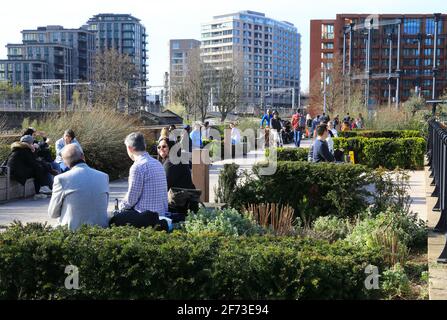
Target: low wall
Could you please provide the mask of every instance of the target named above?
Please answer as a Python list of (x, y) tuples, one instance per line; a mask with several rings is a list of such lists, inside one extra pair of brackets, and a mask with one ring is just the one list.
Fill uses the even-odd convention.
[[(24, 187), (16, 181), (12, 180), (9, 181), (9, 189), (8, 186), (8, 176), (0, 176), (0, 202), (4, 202), (10, 200), (25, 198), (29, 197), (34, 196), (35, 192), (34, 183), (34, 179), (28, 179)], [(9, 198), (8, 195), (8, 188), (9, 190)]]
[(9, 130), (20, 129), (22, 126), (23, 120), (26, 118), (30, 119), (30, 121), (39, 120), (51, 115), (58, 114), (62, 113), (59, 111), (4, 111), (0, 111), (0, 119), (4, 118), (3, 119), (5, 126), (4, 130)]

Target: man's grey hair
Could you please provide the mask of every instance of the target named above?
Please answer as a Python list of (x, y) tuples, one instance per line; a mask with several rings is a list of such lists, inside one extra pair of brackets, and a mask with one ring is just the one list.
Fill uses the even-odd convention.
[(70, 168), (77, 162), (78, 162), (83, 159), (83, 154), (84, 156), (82, 149), (76, 144), (69, 144), (63, 148), (61, 155), (66, 165)]
[(134, 133), (129, 134), (126, 138), (124, 142), (126, 146), (134, 148), (134, 150), (138, 152), (142, 152), (146, 151), (146, 145), (145, 141), (144, 136), (142, 133), (138, 132), (134, 132)]

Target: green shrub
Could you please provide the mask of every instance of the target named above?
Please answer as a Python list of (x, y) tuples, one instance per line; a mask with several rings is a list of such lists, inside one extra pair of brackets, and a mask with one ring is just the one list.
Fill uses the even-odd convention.
[(363, 211), (368, 205), (366, 197), (370, 195), (366, 190), (366, 186), (371, 182), (374, 176), (374, 172), (361, 165), (299, 162), (286, 162), (278, 161), (276, 172), (272, 175), (261, 175), (259, 170), (261, 165), (253, 167), (253, 174), (247, 174), (233, 190), (230, 200), (226, 203), (235, 208), (239, 209), (246, 204), (267, 203), (277, 203), (283, 205), (289, 205), (295, 210), (295, 214), (301, 217), (305, 223), (312, 221), (319, 216), (335, 215), (341, 217), (351, 217)]
[(232, 204), (235, 202), (234, 197), (237, 196), (235, 192), (236, 192), (237, 183), (239, 176), (238, 171), (239, 165), (233, 163), (231, 164), (225, 164), (219, 175), (218, 180), (218, 185), (214, 187), (215, 197), (218, 203)]
[(419, 219), (416, 214), (397, 210), (388, 210), (375, 216), (367, 213), (356, 225), (353, 229), (352, 233), (347, 237), (349, 241), (358, 245), (365, 245), (367, 246), (373, 243), (373, 237), (377, 230), (383, 229), (392, 230), (397, 236), (400, 242), (405, 246), (409, 248), (418, 248), (426, 246), (427, 242), (428, 232), (425, 222)]
[(424, 165), (424, 155), (426, 144), (424, 138), (402, 138), (398, 139), (386, 138), (373, 138), (356, 137), (352, 138), (334, 138), (334, 148), (344, 150), (347, 155), (350, 151), (354, 151), (356, 163), (365, 165), (371, 168), (383, 167), (391, 170), (398, 167), (411, 170), (422, 169)]
[(381, 288), (386, 299), (390, 299), (403, 298), (410, 295), (411, 291), (410, 280), (406, 274), (404, 269), (400, 264), (396, 264), (396, 265), (389, 269), (384, 272), (381, 278)]
[[(307, 161), (309, 150), (309, 148), (288, 148), (278, 147), (280, 148), (276, 148), (277, 156), (277, 160), (280, 161)], [(266, 148), (265, 151), (265, 157), (268, 158), (270, 154), (270, 148)]]
[[(127, 227), (104, 229), (85, 227), (74, 233), (62, 228), (52, 230), (36, 225), (23, 227), (19, 225), (0, 233), (0, 299), (250, 299), (364, 299), (375, 293), (364, 289), (365, 266), (373, 264), (381, 268), (382, 262), (379, 251), (359, 249), (346, 242), (339, 241), (332, 244), (323, 241), (293, 237), (226, 237), (214, 234), (193, 235), (180, 232), (168, 234), (147, 229), (138, 229)], [(67, 290), (64, 285), (67, 275), (64, 270), (70, 264), (79, 269), (79, 290)]]
[(420, 131), (416, 130), (392, 130), (388, 131), (384, 130), (375, 130), (377, 131), (369, 130), (354, 130), (352, 131), (338, 132), (338, 136), (341, 138), (363, 137), (366, 138), (391, 138), (395, 139), (402, 138), (408, 138), (423, 137)]
[(239, 236), (243, 235), (248, 236), (260, 234), (264, 233), (263, 229), (253, 220), (247, 216), (241, 214), (234, 209), (212, 210), (208, 210), (202, 207), (196, 214), (192, 213), (188, 215), (184, 224), (184, 227), (187, 232), (193, 234), (197, 234), (209, 232), (215, 232), (227, 236)]
[(313, 224), (313, 230), (319, 238), (325, 239), (332, 242), (338, 240), (345, 239), (351, 231), (352, 226), (348, 219), (341, 218), (334, 216), (327, 216), (325, 217), (320, 217), (315, 220)]
[[(54, 142), (61, 138), (65, 130), (70, 128), (74, 130), (83, 149), (88, 164), (94, 168), (105, 172), (109, 174), (111, 179), (127, 176), (131, 162), (128, 156), (124, 142), (125, 137), (137, 128), (135, 122), (124, 115), (112, 110), (97, 108), (93, 111), (84, 111), (65, 113), (59, 116), (50, 116), (39, 122), (32, 123), (32, 126), (46, 132), (49, 138)], [(25, 118), (24, 125), (30, 125)]]

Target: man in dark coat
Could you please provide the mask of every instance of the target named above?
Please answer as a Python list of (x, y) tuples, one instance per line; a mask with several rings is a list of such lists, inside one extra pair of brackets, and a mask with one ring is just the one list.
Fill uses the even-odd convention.
[(16, 142), (11, 145), (11, 153), (8, 157), (7, 162), (7, 166), (10, 168), (11, 178), (23, 185), (25, 185), (27, 179), (34, 178), (36, 194), (47, 194), (51, 193), (51, 189), (49, 188), (50, 182), (48, 178), (47, 171), (36, 159), (33, 153), (34, 152), (33, 137), (29, 135), (21, 137), (20, 142)]

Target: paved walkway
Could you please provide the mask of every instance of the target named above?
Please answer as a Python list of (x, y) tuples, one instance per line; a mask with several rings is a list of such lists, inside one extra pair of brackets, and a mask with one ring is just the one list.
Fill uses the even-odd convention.
[[(26, 223), (34, 222), (47, 223), (51, 225), (56, 225), (56, 219), (48, 219), (47, 211), (49, 199), (34, 200), (32, 199), (25, 199), (14, 201), (0, 205), (0, 229), (16, 220)], [(410, 196), (412, 200), (411, 206), (411, 210), (417, 213), (420, 219), (428, 222), (429, 227), (433, 228), (436, 224), (439, 218), (439, 212), (434, 212), (430, 210), (435, 206), (436, 199), (429, 197), (434, 190), (430, 185), (431, 179), (427, 179), (429, 174), (427, 167), (425, 171), (409, 172), (410, 176)], [(430, 280), (430, 299), (447, 299), (447, 266), (437, 264), (436, 261), (444, 247), (446, 238), (442, 235), (430, 232), (428, 242), (428, 253)], [(210, 202), (214, 202), (214, 188), (217, 184), (220, 171), (226, 163), (230, 163), (234, 162), (240, 165), (240, 169), (251, 169), (254, 163), (263, 159), (264, 151), (260, 150), (250, 152), (245, 159), (233, 159), (221, 161), (212, 164), (210, 168)], [(115, 198), (122, 199), (127, 189), (127, 180), (114, 181), (110, 185), (110, 199), (108, 211), (113, 211), (115, 204)], [(310, 147), (310, 140), (305, 140), (301, 147)]]
[(430, 197), (435, 188), (429, 185), (433, 179), (429, 178), (430, 172), (426, 166), (424, 174), (426, 189), (426, 208), (428, 219), (429, 234), (428, 239), (428, 252), (429, 274), (430, 275), (429, 282), (429, 294), (430, 300), (447, 300), (447, 265), (437, 263), (437, 260), (446, 244), (446, 238), (444, 234), (434, 233), (432, 230), (436, 225), (439, 220), (440, 212), (431, 211), (437, 202), (437, 198)]
[[(36, 222), (43, 223), (47, 223), (54, 226), (58, 220), (48, 218), (47, 211), (50, 199), (43, 199), (35, 200), (32, 198), (13, 201), (4, 204), (0, 204), (0, 228), (8, 225), (15, 220), (18, 220), (24, 223)], [(113, 212), (115, 205), (115, 198), (122, 199), (127, 190), (127, 180), (120, 180), (110, 183), (110, 197), (108, 211)]]
[[(53, 225), (57, 222), (47, 217), (47, 211), (49, 199), (33, 200), (32, 198), (14, 201), (4, 204), (0, 204), (0, 226), (7, 226), (16, 219), (25, 223), (32, 222), (46, 222)], [(411, 187), (410, 194), (412, 201), (411, 209), (418, 214), (421, 219), (427, 221), (427, 208), (425, 194), (425, 175), (423, 171), (416, 172), (410, 172), (410, 185)], [(257, 150), (249, 153), (246, 158), (240, 159), (229, 159), (213, 163), (210, 169), (210, 197), (209, 202), (214, 202), (215, 198), (214, 193), (214, 189), (218, 182), (218, 177), (221, 170), (225, 164), (233, 162), (240, 165), (240, 169), (251, 169), (254, 163), (264, 158), (264, 150)], [(127, 180), (110, 182), (110, 194), (109, 211), (113, 211), (116, 197), (121, 200), (127, 190)], [(303, 140), (301, 147), (310, 147), (311, 141), (309, 140)], [(293, 147), (293, 145), (288, 145), (288, 147)]]

